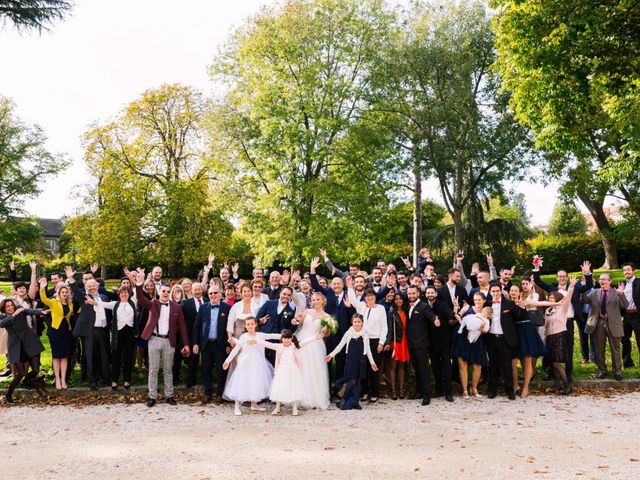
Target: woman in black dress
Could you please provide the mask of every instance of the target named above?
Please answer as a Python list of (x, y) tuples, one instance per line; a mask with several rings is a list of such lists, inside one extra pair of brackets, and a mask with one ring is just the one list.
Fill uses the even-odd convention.
[[(4, 397), (5, 403), (14, 404), (12, 396), (14, 390), (23, 378), (25, 383), (39, 390), (44, 388), (43, 378), (37, 378), (40, 366), (40, 353), (45, 349), (36, 333), (29, 327), (27, 315), (37, 315), (47, 312), (40, 309), (25, 309), (21, 307), (17, 308), (14, 300), (9, 298), (0, 302), (0, 327), (6, 329), (8, 334), (8, 357), (13, 373), (13, 379)], [(25, 363), (30, 365), (31, 371), (25, 375)]]

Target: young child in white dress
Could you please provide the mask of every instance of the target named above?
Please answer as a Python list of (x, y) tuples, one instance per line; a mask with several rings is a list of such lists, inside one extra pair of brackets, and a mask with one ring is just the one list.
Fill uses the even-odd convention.
[(280, 338), (280, 334), (265, 334), (257, 331), (257, 321), (255, 317), (251, 316), (244, 319), (246, 332), (241, 335), (223, 365), (223, 369), (227, 370), (233, 359), (238, 356), (236, 367), (227, 381), (224, 391), (224, 396), (235, 401), (234, 415), (238, 416), (242, 415), (240, 407), (242, 402), (251, 402), (251, 411), (265, 411), (265, 407), (261, 407), (257, 404), (269, 396), (274, 373), (273, 367), (265, 357), (263, 346), (248, 342), (251, 340), (276, 340)]
[(292, 403), (292, 415), (296, 416), (299, 414), (298, 409), (298, 404), (303, 397), (303, 387), (301, 363), (298, 355), (297, 350), (315, 341), (321, 340), (324, 337), (322, 333), (299, 342), (290, 330), (286, 329), (281, 332), (281, 344), (269, 343), (263, 340), (249, 340), (249, 343), (254, 342), (265, 347), (276, 351), (275, 372), (269, 397), (276, 405), (271, 415), (276, 415), (280, 413), (282, 403)]

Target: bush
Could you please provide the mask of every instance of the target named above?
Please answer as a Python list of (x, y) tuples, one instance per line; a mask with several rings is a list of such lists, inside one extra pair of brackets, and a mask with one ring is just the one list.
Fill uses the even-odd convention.
[[(604, 252), (600, 238), (596, 235), (584, 236), (546, 236), (537, 237), (516, 248), (516, 264), (520, 272), (532, 268), (532, 259), (535, 254), (542, 256), (544, 261), (542, 269), (542, 273), (554, 273), (561, 268), (570, 271), (579, 271), (581, 263), (585, 260), (589, 260), (592, 264), (593, 268), (597, 268), (604, 263)], [(634, 239), (618, 240), (618, 259), (620, 264), (630, 261), (640, 264), (640, 240)]]

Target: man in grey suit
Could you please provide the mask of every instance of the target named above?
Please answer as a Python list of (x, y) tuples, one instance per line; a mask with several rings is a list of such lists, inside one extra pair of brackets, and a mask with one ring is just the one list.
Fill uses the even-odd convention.
[(594, 288), (588, 293), (582, 293), (581, 298), (582, 303), (590, 304), (590, 311), (585, 330), (587, 334), (593, 333), (596, 352), (596, 363), (599, 370), (598, 379), (605, 379), (607, 371), (605, 359), (606, 342), (608, 338), (611, 353), (615, 380), (622, 380), (621, 372), (622, 368), (620, 345), (624, 332), (622, 317), (622, 310), (627, 308), (628, 302), (624, 292), (624, 286), (620, 284), (617, 290), (611, 288), (611, 277), (607, 274), (601, 274), (599, 280), (600, 288)]

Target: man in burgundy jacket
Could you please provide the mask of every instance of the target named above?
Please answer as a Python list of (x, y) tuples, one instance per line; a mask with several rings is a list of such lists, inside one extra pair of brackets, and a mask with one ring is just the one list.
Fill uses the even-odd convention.
[(150, 300), (144, 295), (142, 286), (145, 279), (144, 270), (139, 268), (137, 273), (130, 272), (131, 283), (136, 285), (136, 297), (140, 305), (149, 311), (148, 321), (141, 335), (142, 339), (148, 340), (149, 370), (148, 382), (149, 396), (147, 407), (153, 407), (157, 401), (158, 374), (161, 356), (163, 361), (164, 386), (166, 402), (171, 405), (176, 404), (173, 394), (173, 375), (172, 371), (175, 349), (177, 332), (179, 331), (184, 346), (180, 352), (186, 357), (190, 354), (189, 339), (181, 306), (177, 303), (170, 300), (170, 286), (162, 285), (159, 289), (159, 298)]

